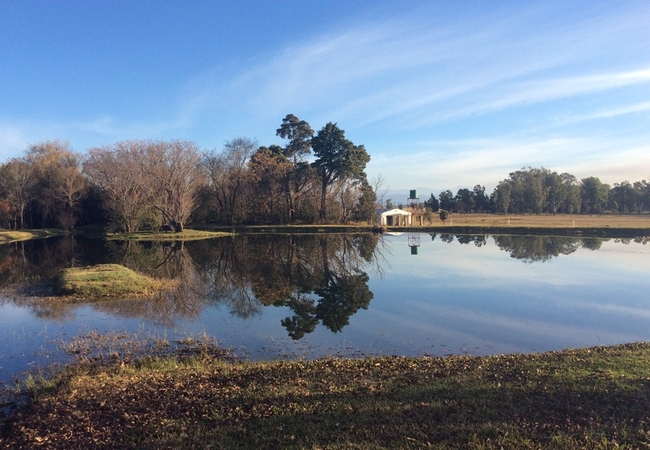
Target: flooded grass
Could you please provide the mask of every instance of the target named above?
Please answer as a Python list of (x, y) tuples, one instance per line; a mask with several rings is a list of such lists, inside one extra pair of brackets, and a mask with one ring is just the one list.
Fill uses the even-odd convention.
[(183, 356), (153, 357), (117, 363), (77, 364), (69, 367), (42, 389), (31, 386), (33, 402), (5, 424), (0, 443), (9, 448), (26, 448), (40, 445), (49, 448), (364, 448), (563, 448), (642, 448), (650, 444), (650, 422), (647, 411), (650, 400), (650, 344), (635, 344), (524, 355), (502, 355), (482, 357), (323, 359), (313, 361), (229, 362), (210, 350), (216, 347), (207, 342), (193, 353)]
[(58, 295), (88, 298), (122, 297), (126, 295), (150, 295), (156, 291), (169, 287), (169, 283), (139, 274), (123, 266), (116, 264), (101, 264), (97, 266), (62, 269), (56, 276), (54, 282), (54, 293)]

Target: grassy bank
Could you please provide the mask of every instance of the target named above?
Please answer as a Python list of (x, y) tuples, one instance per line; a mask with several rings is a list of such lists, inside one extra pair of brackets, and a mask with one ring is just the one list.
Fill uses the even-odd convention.
[(34, 390), (35, 402), (6, 424), (0, 443), (9, 448), (29, 448), (40, 445), (50, 448), (353, 448), (519, 448), (642, 448), (650, 444), (650, 343), (525, 355), (506, 355), (487, 357), (410, 358), (389, 357), (354, 360), (281, 361), (269, 363), (230, 363), (209, 357), (207, 353), (188, 359), (152, 359), (138, 364), (73, 366), (46, 389)]
[(8, 243), (33, 239), (40, 239), (67, 234), (67, 232), (63, 230), (45, 229), (37, 229), (35, 230), (0, 230), (0, 244), (4, 244)]
[(230, 235), (231, 233), (223, 231), (195, 230), (190, 229), (186, 229), (181, 232), (169, 232), (145, 231), (130, 233), (105, 233), (104, 238), (111, 240), (133, 240), (156, 241), (182, 241), (206, 239)]

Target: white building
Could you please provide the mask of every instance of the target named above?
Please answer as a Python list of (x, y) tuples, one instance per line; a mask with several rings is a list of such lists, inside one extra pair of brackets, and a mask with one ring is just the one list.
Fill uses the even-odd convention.
[(380, 225), (387, 226), (412, 226), (412, 213), (410, 212), (395, 208), (395, 209), (388, 210), (380, 213)]

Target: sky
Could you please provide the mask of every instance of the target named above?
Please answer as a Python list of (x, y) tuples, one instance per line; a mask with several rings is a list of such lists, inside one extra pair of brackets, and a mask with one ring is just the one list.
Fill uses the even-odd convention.
[(226, 142), (240, 136), (255, 139), (260, 145), (285, 144), (274, 132), (289, 112), (308, 122), (316, 132), (328, 122), (336, 122), (351, 142), (364, 145), (371, 157), (366, 171), (370, 180), (383, 179), (383, 189), (453, 189), (481, 184), (490, 191), (511, 172), (527, 167), (541, 167), (582, 178), (594, 175), (607, 184), (650, 179), (650, 3), (646, 1), (512, 1), (312, 0), (301, 2), (285, 0), (194, 0), (178, 1), (156, 0), (0, 0), (0, 163), (23, 155), (30, 145), (50, 140), (68, 141), (77, 153), (131, 139), (191, 140), (206, 150), (221, 150)]

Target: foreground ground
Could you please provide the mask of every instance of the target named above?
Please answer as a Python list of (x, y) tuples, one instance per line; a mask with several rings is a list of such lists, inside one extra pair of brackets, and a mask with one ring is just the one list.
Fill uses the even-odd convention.
[(234, 363), (216, 359), (207, 350), (192, 358), (154, 359), (149, 362), (74, 366), (47, 389), (33, 389), (35, 401), (6, 424), (0, 443), (3, 448), (325, 448), (559, 448), (647, 448), (650, 444), (650, 344), (630, 344), (626, 345), (528, 355), (506, 355), (487, 357), (412, 358), (389, 357), (354, 360), (281, 361), (269, 363)]

